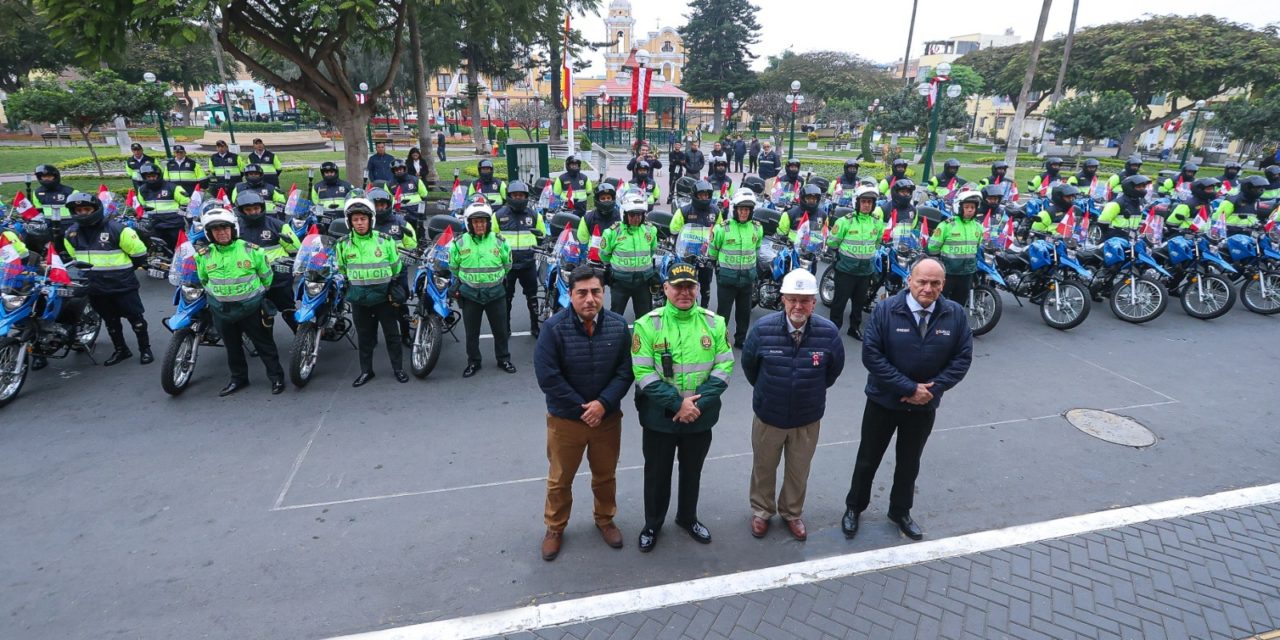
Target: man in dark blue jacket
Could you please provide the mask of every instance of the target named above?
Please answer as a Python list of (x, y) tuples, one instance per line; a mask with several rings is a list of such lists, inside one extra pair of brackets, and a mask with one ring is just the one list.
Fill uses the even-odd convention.
[(591, 266), (582, 265), (572, 272), (569, 279), (571, 308), (560, 311), (544, 324), (537, 342), (534, 362), (536, 375), (547, 402), (547, 451), (550, 465), (544, 518), (547, 528), (541, 548), (543, 560), (553, 561), (559, 553), (572, 505), (572, 484), (585, 452), (591, 470), (595, 522), (605, 542), (614, 549), (623, 547), (623, 535), (613, 522), (617, 510), (615, 473), (619, 457), (622, 413), (619, 406), (634, 379), (630, 354), (631, 336), (624, 317), (603, 309), (604, 284)]
[[(781, 289), (784, 311), (767, 315), (750, 329), (742, 355), (743, 371), (754, 388), (752, 437), (753, 465), (749, 496), (752, 511), (751, 532), (757, 539), (764, 536), (775, 512), (782, 516), (794, 538), (803, 542), (808, 535), (802, 514), (811, 460), (816, 449), (828, 389), (833, 385), (844, 367), (845, 353), (839, 330), (829, 319), (813, 315), (817, 294), (817, 279), (806, 269), (797, 269), (785, 275)], [(775, 497), (777, 467), (785, 451), (785, 462), (782, 491)]]
[(897, 431), (896, 465), (887, 516), (912, 540), (921, 540), (923, 532), (910, 516), (921, 454), (934, 423), (936, 410), (944, 392), (959, 384), (969, 369), (972, 356), (972, 335), (963, 306), (940, 297), (946, 273), (942, 263), (929, 257), (914, 264), (908, 280), (909, 290), (877, 305), (864, 333), (862, 359), (869, 373), (865, 391), (867, 398), (861, 429), (861, 439), (841, 527), (846, 537), (852, 538), (858, 530), (860, 513), (869, 505), (874, 476), (893, 435)]

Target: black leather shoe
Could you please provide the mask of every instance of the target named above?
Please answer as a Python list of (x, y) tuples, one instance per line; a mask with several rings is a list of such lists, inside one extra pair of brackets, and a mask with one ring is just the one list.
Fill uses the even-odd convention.
[(219, 393), (219, 397), (225, 397), (235, 393), (249, 386), (248, 382), (235, 381), (233, 380), (226, 385)]
[(847, 335), (855, 339), (862, 342), (863, 336), (860, 330), (852, 327), (847, 331)]
[(535, 338), (535, 339), (539, 337), (540, 333), (540, 327), (538, 323), (532, 323), (530, 330), (531, 336)]
[(372, 372), (363, 372), (353, 381), (352, 386), (354, 387), (358, 387), (362, 386), (367, 383), (375, 377), (375, 374)]
[(498, 363), (498, 366), (506, 372), (510, 374), (513, 374), (517, 372), (516, 367), (509, 361), (503, 361)]
[(841, 523), (842, 530), (846, 538), (851, 539), (857, 534), (859, 527), (860, 513), (848, 508), (844, 514)]
[(638, 546), (640, 551), (646, 553), (652, 550), (656, 544), (658, 533), (654, 529), (645, 528), (639, 533)]
[(277, 395), (282, 394), (285, 390), (285, 384), (283, 380), (272, 381), (271, 390), (271, 395)]
[(407, 383), (410, 379), (408, 374), (402, 370), (394, 370), (394, 376), (399, 383)]
[(689, 533), (694, 540), (702, 544), (709, 544), (711, 541), (711, 535), (708, 529), (700, 522), (695, 520), (692, 524), (686, 526), (678, 523), (676, 524)]
[(155, 361), (152, 351), (149, 347), (144, 348), (140, 348), (139, 359), (139, 365), (145, 365), (150, 364)]
[(464, 378), (468, 378), (473, 376), (481, 369), (481, 365), (478, 363), (468, 363), (462, 374)]
[(40, 370), (46, 367), (48, 364), (47, 358), (44, 356), (37, 355), (32, 357), (31, 364), (31, 370)]
[(127, 349), (116, 348), (113, 352), (103, 363), (103, 366), (108, 367), (113, 366), (133, 357), (132, 352)]
[(897, 524), (902, 533), (913, 540), (921, 540), (923, 537), (923, 532), (919, 525), (913, 521), (909, 515), (903, 515), (899, 516), (890, 516), (889, 519)]

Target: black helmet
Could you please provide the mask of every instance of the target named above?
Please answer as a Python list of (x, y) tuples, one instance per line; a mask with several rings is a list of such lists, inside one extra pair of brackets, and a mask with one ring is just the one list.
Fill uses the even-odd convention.
[[(823, 195), (823, 190), (818, 186), (814, 184), (806, 184), (802, 189), (800, 195), (800, 204), (802, 209), (807, 212), (812, 213), (816, 211)], [(815, 200), (811, 203), (807, 201), (809, 196), (814, 196)]]
[(339, 170), (337, 164), (331, 161), (327, 161), (321, 164), (320, 169), (322, 179), (327, 183), (332, 183), (337, 181), (338, 172)]
[(993, 163), (991, 167), (993, 171), (1002, 169), (1007, 170), (1009, 166), (1007, 162), (1002, 160), (998, 160)]
[(398, 170), (403, 170), (407, 172), (408, 166), (403, 160), (399, 159), (394, 159), (390, 164), (390, 168), (394, 174)]
[[(528, 198), (530, 194), (530, 190), (527, 184), (520, 180), (516, 180), (508, 184), (507, 191), (507, 200), (506, 205), (514, 212), (521, 213), (528, 207)], [(525, 198), (517, 200), (511, 197), (518, 193), (523, 193)]]
[(478, 162), (477, 167), (477, 172), (481, 177), (485, 177), (484, 169), (489, 169), (489, 175), (492, 176), (495, 171), (495, 165), (491, 160), (485, 159)]
[(41, 182), (43, 183), (46, 176), (51, 177), (50, 183), (56, 183), (60, 181), (60, 172), (57, 167), (51, 164), (41, 164), (36, 167), (34, 173), (35, 177)]
[(38, 217), (25, 222), (23, 225), (23, 240), (30, 247), (36, 247), (45, 246), (53, 241), (53, 234), (50, 228), (49, 222), (42, 218)]
[(1199, 171), (1199, 166), (1195, 163), (1189, 162), (1182, 167), (1182, 172), (1184, 175), (1189, 174), (1192, 176)]
[(157, 181), (162, 178), (161, 171), (153, 163), (145, 163), (140, 166), (137, 173), (142, 177), (144, 181), (151, 182), (154, 182), (146, 177), (153, 174), (157, 177)]
[(1264, 174), (1269, 181), (1273, 182), (1280, 179), (1280, 165), (1269, 165), (1264, 170)]
[[(712, 164), (714, 168), (722, 165), (727, 168), (729, 165), (727, 158), (723, 157), (717, 157)], [(798, 161), (797, 164), (798, 167)]]
[(1224, 173), (1230, 177), (1236, 176), (1242, 168), (1242, 164), (1237, 161), (1228, 161), (1224, 166)]
[[(618, 206), (616, 188), (611, 184), (607, 182), (603, 182), (596, 186), (594, 197), (595, 205), (598, 211), (608, 214), (616, 211)], [(609, 202), (601, 202), (601, 197), (607, 194), (611, 197)]]
[(263, 175), (263, 171), (260, 165), (256, 164), (247, 164), (244, 169), (243, 172), (246, 182), (252, 185), (257, 185), (261, 183)]
[(1079, 195), (1080, 191), (1076, 186), (1068, 184), (1060, 184), (1051, 189), (1051, 202), (1055, 205), (1063, 209), (1067, 208), (1072, 204), (1065, 200), (1069, 197), (1073, 199)]
[(896, 168), (900, 166), (905, 168), (909, 165), (908, 161), (903, 158), (897, 158), (892, 163), (892, 167)]
[(1208, 177), (1196, 179), (1191, 185), (1190, 190), (1193, 197), (1206, 202), (1212, 200), (1216, 197), (1216, 193), (1222, 182), (1216, 178)]
[(714, 196), (714, 187), (706, 180), (699, 179), (695, 183), (692, 192), (694, 196), (704, 191), (710, 195)]
[(800, 161), (796, 158), (788, 158), (784, 166), (786, 173), (791, 174), (791, 169), (794, 165), (797, 175), (801, 165)]
[[(704, 213), (710, 210), (711, 202), (711, 198), (714, 197), (714, 189), (708, 181), (700, 179), (696, 181), (692, 190), (692, 199), (691, 204), (694, 210), (699, 212)], [(705, 199), (700, 199), (696, 196), (704, 192), (709, 196)]]
[(1046, 171), (1054, 165), (1058, 165), (1059, 167), (1063, 164), (1063, 160), (1059, 157), (1053, 156), (1045, 159), (1044, 164)]
[(645, 160), (640, 160), (634, 164), (634, 171), (638, 172), (642, 169), (648, 172), (651, 168), (649, 162)]
[(1124, 178), (1121, 183), (1122, 191), (1126, 197), (1135, 198), (1142, 198), (1147, 194), (1147, 190), (1152, 181), (1149, 177), (1142, 175), (1134, 175)]
[(1240, 194), (1242, 199), (1246, 201), (1256, 201), (1268, 187), (1268, 181), (1261, 176), (1254, 175), (1244, 178), (1240, 183)]
[[(572, 155), (565, 159), (565, 164), (564, 164), (566, 171), (571, 171), (575, 170), (580, 169), (581, 165), (581, 160), (575, 156)], [(572, 165), (577, 165), (576, 167)]]
[(944, 171), (949, 169), (957, 171), (960, 169), (961, 165), (960, 161), (957, 159), (948, 159), (944, 164)]
[(757, 195), (763, 195), (765, 188), (765, 181), (757, 175), (747, 176), (742, 179), (740, 186), (749, 189)]
[(896, 181), (891, 189), (890, 195), (894, 205), (904, 207), (909, 205), (916, 186), (912, 180), (905, 178), (901, 178)]
[(991, 197), (999, 198), (1002, 202), (1005, 197), (1007, 192), (1005, 184), (990, 184), (983, 187), (981, 191), (984, 200)]
[[(67, 198), (65, 205), (71, 213), (73, 221), (82, 226), (98, 226), (103, 221), (104, 215), (102, 205), (95, 195), (83, 192), (75, 192)], [(76, 206), (92, 206), (92, 211), (83, 214), (77, 213)]]
[(1100, 162), (1095, 158), (1090, 158), (1085, 160), (1082, 164), (1082, 168), (1091, 168), (1096, 169), (1100, 167)]
[[(243, 190), (235, 198), (235, 205), (238, 213), (247, 221), (258, 221), (265, 217), (265, 204), (263, 199), (257, 191), (251, 190)], [(246, 213), (245, 208), (252, 205), (258, 206), (258, 211), (252, 214)]]
[(846, 174), (850, 168), (854, 168), (855, 172), (860, 168), (860, 164), (859, 160), (855, 159), (849, 159), (844, 162), (844, 169)]
[[(376, 187), (369, 190), (365, 196), (370, 201), (374, 204), (375, 220), (375, 224), (384, 224), (389, 221), (393, 212), (394, 201), (392, 195), (386, 190), (380, 187)], [(381, 208), (377, 205), (384, 202), (388, 205), (384, 208)]]
[(1133, 154), (1126, 160), (1125, 167), (1127, 169), (1131, 169), (1135, 172), (1140, 169), (1143, 164), (1143, 161), (1141, 156), (1137, 154)]

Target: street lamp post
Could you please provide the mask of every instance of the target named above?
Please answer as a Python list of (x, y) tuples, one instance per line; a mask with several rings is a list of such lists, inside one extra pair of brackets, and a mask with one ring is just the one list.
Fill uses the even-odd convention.
[(795, 127), (796, 118), (799, 106), (803, 104), (805, 99), (800, 93), (801, 83), (797, 80), (790, 83), (790, 92), (785, 95), (785, 102), (791, 106), (791, 112), (789, 142), (788, 160), (794, 157)]
[[(163, 144), (167, 160), (172, 158), (168, 137), (163, 115), (157, 109), (156, 114), (159, 131)], [(155, 83), (157, 78), (155, 74), (151, 72), (147, 72), (142, 76), (147, 83)]]
[[(366, 128), (367, 148), (371, 154), (374, 147), (372, 136), (371, 116), (366, 122)], [(369, 85), (365, 82), (361, 82), (358, 86), (358, 94), (362, 96), (361, 101), (362, 104), (368, 100)]]
[(733, 128), (734, 100), (735, 96), (734, 92), (731, 91), (727, 93), (727, 114), (725, 126), (725, 133), (729, 133), (732, 132)]
[(1204, 99), (1196, 101), (1193, 111), (1194, 115), (1180, 159), (1180, 168), (1186, 165), (1191, 145), (1193, 141), (1196, 128), (1200, 115), (1205, 110), (1206, 102)]
[(274, 121), (275, 117), (274, 107), (275, 105), (275, 97), (274, 93), (265, 93), (265, 101), (267, 102), (269, 110), (269, 122)]
[(608, 111), (610, 103), (610, 98), (606, 87), (602, 84), (599, 89), (599, 96), (601, 127), (601, 138), (600, 143), (603, 147), (607, 142), (607, 134), (603, 133), (609, 128), (609, 122)]
[[(644, 139), (645, 117), (644, 103), (642, 101), (636, 108), (637, 119), (636, 121), (637, 137), (636, 135), (637, 142), (642, 143)], [(641, 49), (636, 52), (637, 68), (635, 73), (640, 73), (645, 68), (650, 58), (650, 54), (647, 50)], [(636, 149), (640, 149), (638, 143)]]
[[(937, 145), (937, 141), (943, 92), (939, 91), (931, 108), (929, 138), (923, 162), (922, 181), (927, 182), (931, 176), (933, 156)], [(951, 64), (942, 61), (937, 67), (935, 77), (930, 81), (921, 83), (918, 90), (921, 96), (927, 98), (936, 90), (935, 86), (950, 79)], [(949, 84), (945, 91), (946, 97), (957, 98), (963, 91), (959, 84)]]

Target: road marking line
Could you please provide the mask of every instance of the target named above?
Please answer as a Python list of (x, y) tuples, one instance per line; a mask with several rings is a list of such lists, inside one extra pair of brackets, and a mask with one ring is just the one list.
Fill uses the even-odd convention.
[(1280, 502), (1280, 483), (1120, 508), (922, 542), (656, 586), (401, 627), (344, 636), (333, 640), (411, 640), (442, 639), (461, 640), (482, 638), (570, 624), (730, 596), (818, 582), (931, 561), (945, 559), (1153, 521)]
[[(323, 426), (335, 402), (341, 387), (336, 387), (330, 394), (329, 401), (320, 416), (315, 427), (311, 432), (304, 447), (298, 454), (271, 510), (281, 509), (288, 492), (313, 444), (319, 431)], [(350, 360), (343, 370), (344, 376), (350, 371)]]
[(1175, 398), (1106, 367), (1092, 361), (1088, 360), (1055, 345), (1039, 337), (1034, 339), (1049, 347), (1059, 351), (1080, 362), (1087, 364), (1132, 384), (1147, 390), (1170, 401), (1177, 401)]
[[(399, 492), (390, 494), (290, 505), (283, 505), (280, 500), (269, 511), (285, 511), (324, 507), (399, 498), (449, 493), (460, 491), (542, 482), (546, 480), (545, 476), (540, 476), (430, 489)], [(1004, 420), (979, 424), (963, 425), (935, 429), (933, 433), (941, 433), (1015, 424), (1023, 422), (1031, 422), (1061, 417), (1061, 413), (1042, 416)], [(707, 456), (706, 461), (724, 460), (752, 456), (753, 451)], [(1126, 406), (1105, 410), (1114, 411), (1172, 404), (1178, 401), (1164, 401), (1160, 402)], [(860, 442), (860, 438), (822, 443), (817, 444), (818, 448), (848, 445)], [(619, 466), (615, 472), (639, 470), (643, 469), (643, 465)], [(576, 473), (575, 478), (589, 476), (589, 470)], [(310, 446), (310, 440), (303, 454)], [(289, 483), (294, 479), (291, 473)]]

